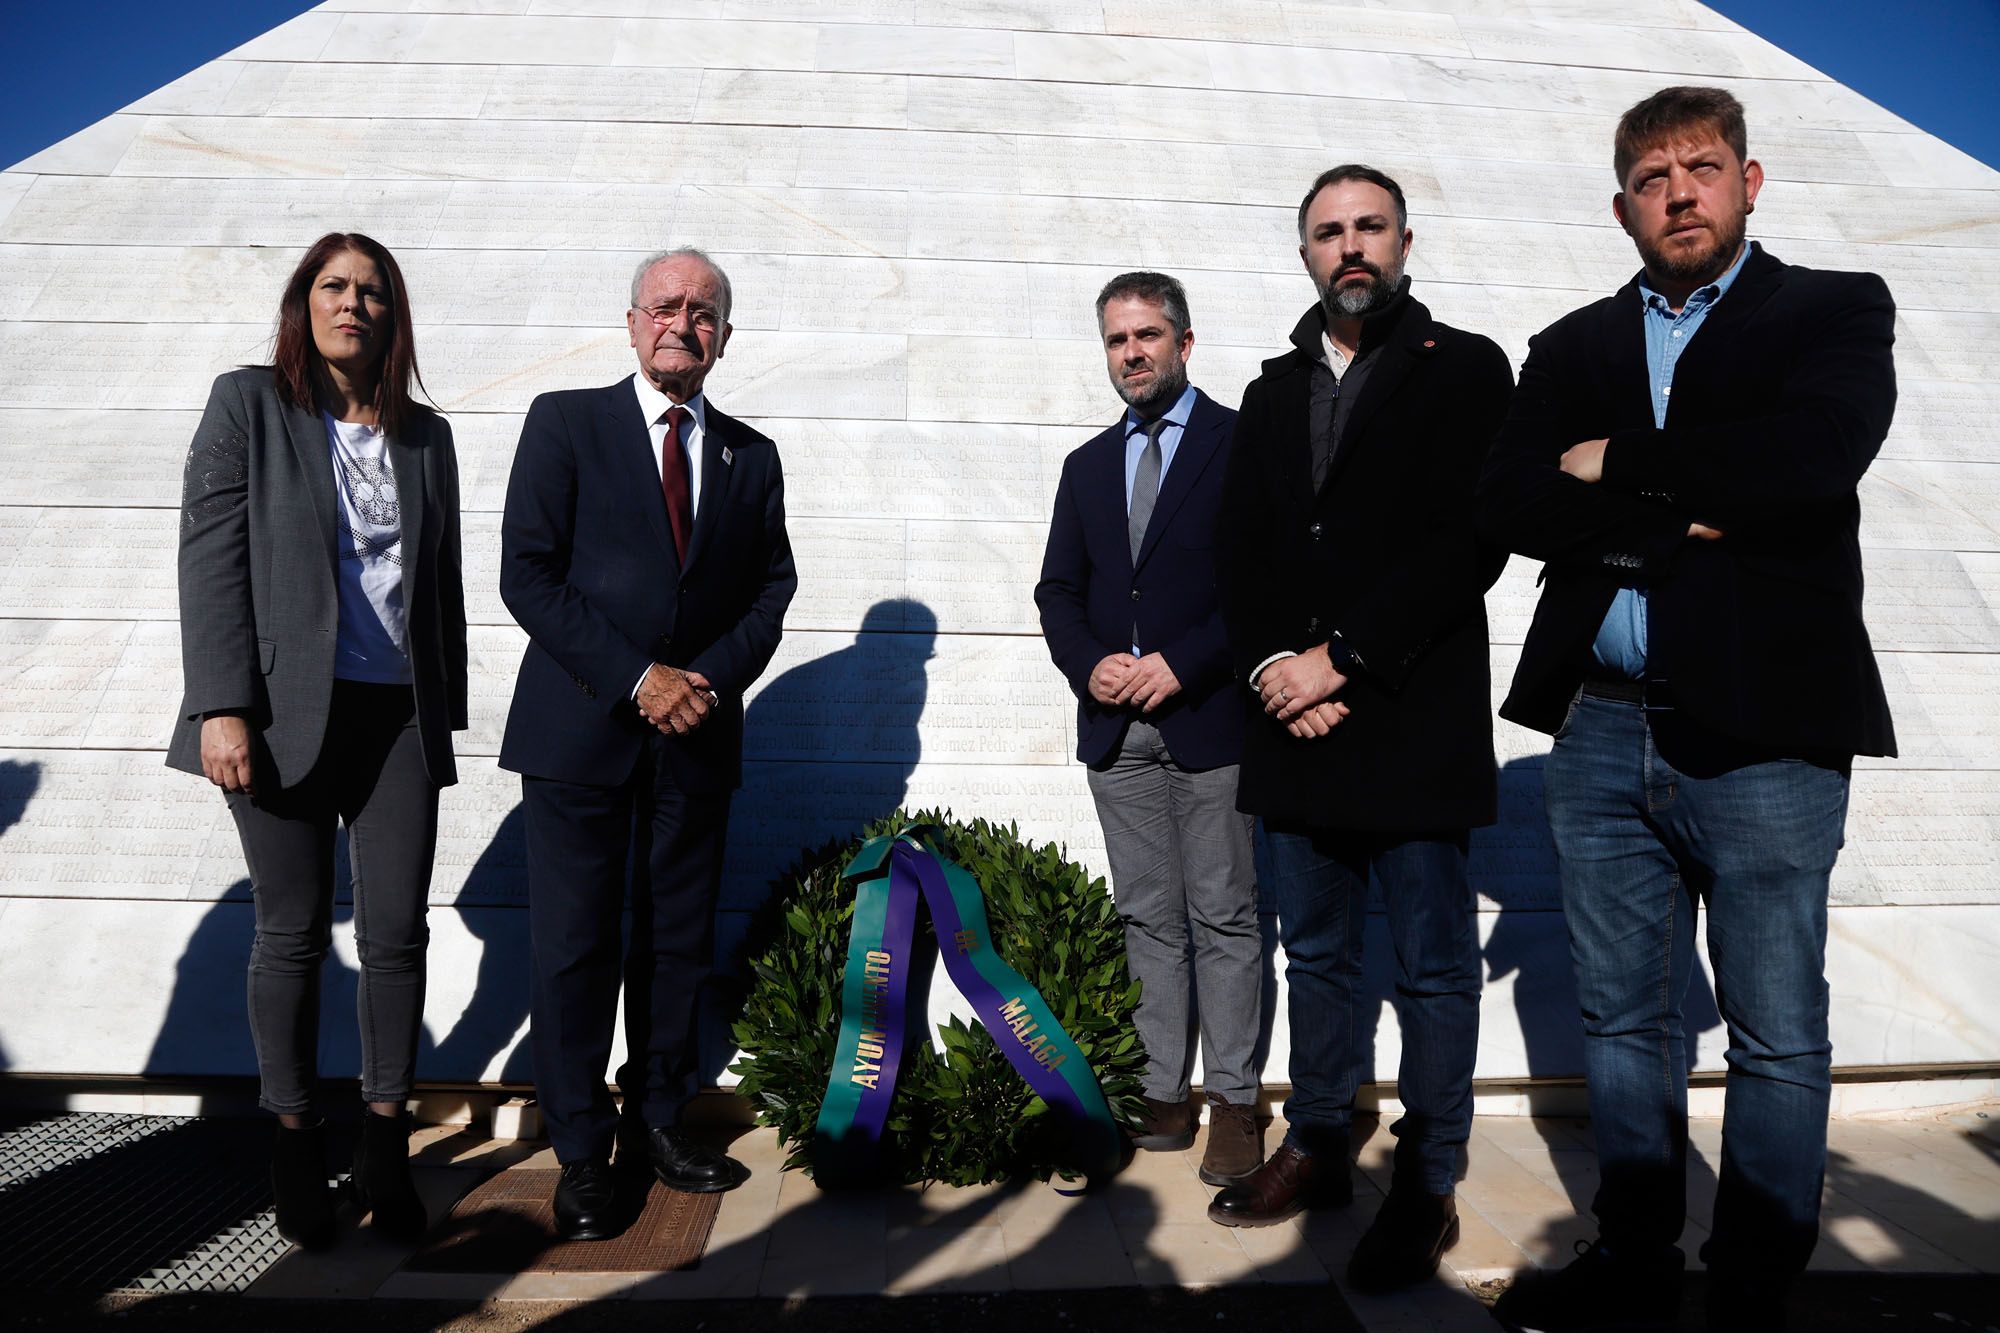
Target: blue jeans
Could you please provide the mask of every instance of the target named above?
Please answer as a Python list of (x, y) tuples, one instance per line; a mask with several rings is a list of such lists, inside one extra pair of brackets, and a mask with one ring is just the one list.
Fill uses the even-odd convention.
[(1407, 1111), (1396, 1125), (1395, 1178), (1433, 1194), (1452, 1193), (1472, 1119), (1472, 1087), (1481, 978), (1473, 899), (1466, 868), (1467, 836), (1463, 831), (1419, 836), (1271, 826), (1268, 835), (1281, 940), (1286, 951), (1292, 1094), (1285, 1104), (1289, 1141), (1304, 1151), (1345, 1154), (1358, 1076), (1354, 1047), (1362, 978), (1362, 953), (1370, 873), (1381, 883), (1396, 960), (1396, 1007), (1403, 1042), (1397, 1092)]
[(1843, 833), (1849, 786), (1845, 769), (1793, 760), (1691, 765), (1662, 758), (1662, 743), (1679, 759), (1686, 722), (1629, 703), (1584, 695), (1577, 700), (1546, 765), (1545, 786), (1582, 1013), (1588, 1087), (1602, 1182), (1593, 1205), (1603, 1241), (1612, 1250), (1654, 1251), (1675, 1245), (1684, 1227), (1687, 1075), (1682, 1002), (1691, 978), (1697, 909), (1708, 902), (1708, 947), (1718, 1007), (1728, 1033), (1724, 1142), (1712, 1237), (1702, 1254), (1711, 1267), (1788, 1274), (1802, 1270), (1816, 1243), (1830, 1090), (1830, 1049), (1824, 961), (1828, 883)]

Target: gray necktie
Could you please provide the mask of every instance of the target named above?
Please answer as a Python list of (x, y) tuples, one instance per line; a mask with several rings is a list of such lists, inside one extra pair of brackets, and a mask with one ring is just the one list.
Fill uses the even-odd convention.
[(1128, 538), (1131, 557), (1135, 565), (1157, 500), (1162, 470), (1162, 452), (1159, 437), (1168, 423), (1163, 417), (1146, 425), (1147, 443), (1138, 463), (1128, 514)]

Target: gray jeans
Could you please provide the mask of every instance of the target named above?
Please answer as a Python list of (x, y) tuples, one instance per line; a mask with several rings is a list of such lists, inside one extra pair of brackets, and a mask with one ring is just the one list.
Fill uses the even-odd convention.
[(280, 792), (228, 796), (252, 882), (257, 927), (248, 971), (248, 1012), (260, 1075), (260, 1105), (281, 1115), (307, 1112), (316, 1075), (321, 964), (330, 946), (335, 887), (335, 823), (348, 828), (357, 952), (359, 956), (358, 1014), (364, 1101), (404, 1101), (411, 1093), (425, 988), (426, 906), (437, 836), (438, 789), (431, 781), (421, 752), (411, 687), (336, 681), (322, 754), (306, 779)]
[(1137, 719), (1130, 724), (1116, 756), (1087, 774), (1104, 835), (1132, 973), (1143, 985), (1134, 1023), (1150, 1057), (1143, 1092), (1155, 1100), (1178, 1101), (1188, 1096), (1191, 1073), (1190, 980), (1198, 1000), (1205, 1089), (1236, 1105), (1253, 1104), (1258, 1086), (1253, 1061), (1261, 1011), (1261, 947), (1250, 817), (1236, 811), (1237, 765), (1191, 772), (1173, 761), (1156, 727)]

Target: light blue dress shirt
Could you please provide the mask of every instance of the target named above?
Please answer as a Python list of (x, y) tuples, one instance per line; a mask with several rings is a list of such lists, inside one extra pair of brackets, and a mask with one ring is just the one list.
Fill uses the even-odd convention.
[[(1755, 242), (1748, 242), (1731, 268), (1715, 282), (1694, 290), (1679, 313), (1672, 312), (1666, 299), (1640, 279), (1647, 361), (1656, 429), (1663, 427), (1667, 415), (1673, 378), (1677, 362), (1716, 303), (1724, 296), (1740, 272)], [(1643, 679), (1647, 663), (1647, 596), (1641, 588), (1621, 587), (1601, 625), (1593, 645), (1593, 657), (1603, 668), (1629, 679)]]
[[(1196, 389), (1190, 383), (1163, 418), (1169, 423), (1160, 433), (1162, 487), (1194, 405)], [(1125, 439), (1124, 474), (1126, 507), (1129, 515), (1138, 466), (1147, 442), (1143, 423), (1129, 407), (1124, 419)]]

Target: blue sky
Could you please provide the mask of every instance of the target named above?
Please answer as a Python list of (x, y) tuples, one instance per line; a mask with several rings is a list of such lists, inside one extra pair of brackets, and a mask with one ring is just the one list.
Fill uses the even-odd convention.
[[(13, 164), (311, 6), (279, 0), (0, 0), (0, 48), (10, 55), (7, 78), (0, 85), (0, 165)], [(1915, 0), (1899, 6), (1875, 0), (1711, 0), (1718, 10), (1914, 123), (2000, 168), (2000, 0)]]
[(0, 0), (0, 49), (9, 54), (7, 75), (0, 85), (0, 166), (11, 165), (313, 6), (309, 3), (249, 0)]
[(2000, 0), (1871, 0), (1707, 0), (1711, 7), (1907, 120), (1993, 166), (2000, 166), (2000, 4)]

